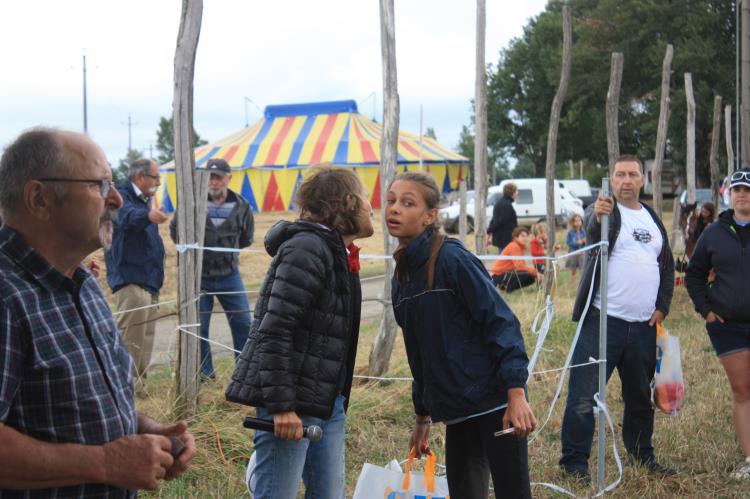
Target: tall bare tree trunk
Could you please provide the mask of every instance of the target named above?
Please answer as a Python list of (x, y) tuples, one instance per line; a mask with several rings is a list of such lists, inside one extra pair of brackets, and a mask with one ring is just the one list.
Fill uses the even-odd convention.
[(610, 82), (607, 95), (606, 110), (607, 142), (608, 151), (609, 171), (611, 171), (616, 160), (620, 156), (619, 141), (619, 123), (618, 119), (619, 111), (619, 101), (622, 77), (623, 65), (623, 53), (616, 52), (611, 54), (611, 63)]
[(475, 144), (474, 159), (475, 183), (474, 187), (475, 193), (474, 204), (475, 208), (474, 219), (475, 247), (476, 254), (482, 255), (486, 253), (487, 228), (486, 211), (487, 194), (488, 190), (487, 183), (487, 122), (485, 44), (486, 15), (485, 0), (477, 0), (476, 27), (475, 96)]
[[(459, 211), (458, 232), (460, 241), (465, 244), (467, 233), (467, 215), (466, 211), (467, 197), (466, 179), (462, 176), (459, 183)], [(461, 166), (461, 171), (463, 171), (463, 166)]]
[(714, 206), (718, 209), (719, 205), (720, 195), (721, 177), (719, 161), (719, 149), (721, 126), (721, 114), (722, 96), (714, 96), (713, 119), (713, 125), (711, 137), (710, 164), (712, 199)]
[[(203, 243), (205, 224), (205, 196), (207, 184), (206, 176), (196, 171), (193, 152), (193, 83), (196, 51), (199, 39), (202, 16), (202, 0), (183, 0), (181, 19), (174, 62), (174, 93), (173, 104), (174, 144), (177, 187), (177, 217), (185, 223), (178, 224), (178, 243)], [(179, 333), (178, 366), (176, 380), (178, 398), (175, 412), (182, 417), (196, 414), (198, 390), (199, 344), (195, 336)], [(189, 251), (178, 253), (178, 322), (184, 325), (193, 325), (199, 322), (198, 305), (196, 298), (200, 290), (202, 251)], [(200, 328), (189, 326), (196, 334)]]
[(687, 202), (691, 204), (696, 202), (696, 195), (695, 190), (696, 186), (695, 171), (695, 120), (696, 110), (692, 82), (692, 77), (691, 73), (685, 73), (684, 76), (687, 107), (687, 125), (686, 150)]
[[(563, 8), (563, 38), (561, 72), (559, 85), (551, 106), (546, 153), (546, 182), (547, 194), (546, 198), (547, 208), (548, 239), (547, 250), (548, 255), (554, 255), (556, 225), (555, 220), (555, 172), (557, 137), (562, 106), (566, 96), (569, 83), (571, 66), (572, 24), (570, 7), (566, 4)], [(546, 293), (550, 294), (554, 279), (553, 272), (547, 272), (546, 287)]]
[(732, 171), (734, 170), (735, 156), (732, 143), (732, 105), (725, 105), (725, 138), (727, 157), (727, 175), (731, 175)]
[(750, 167), (750, 1), (746, 0), (741, 0), (741, 30), (740, 34), (741, 40), (741, 102), (740, 149), (737, 153), (740, 159), (740, 164), (742, 168)]
[[(397, 73), (395, 39), (394, 0), (380, 0), (381, 40), (381, 49), (383, 68), (383, 132), (380, 151), (381, 155), (381, 216), (383, 229), (387, 231), (386, 215), (387, 187), (395, 176), (397, 160), (397, 145), (400, 107), (397, 83)], [(374, 341), (369, 360), (369, 375), (374, 376), (383, 376), (388, 370), (396, 334), (396, 323), (392, 306), (385, 306), (379, 332)], [(385, 262), (384, 291), (384, 299), (391, 300), (391, 281), (394, 271), (394, 261), (388, 258)], [(392, 254), (395, 249), (393, 238), (384, 233), (384, 250), (386, 255)]]
[(661, 92), (660, 109), (655, 150), (654, 167), (652, 173), (652, 189), (654, 209), (659, 217), (662, 218), (662, 169), (664, 158), (667, 136), (669, 116), (670, 90), (671, 66), (673, 55), (673, 46), (668, 43), (662, 67)]

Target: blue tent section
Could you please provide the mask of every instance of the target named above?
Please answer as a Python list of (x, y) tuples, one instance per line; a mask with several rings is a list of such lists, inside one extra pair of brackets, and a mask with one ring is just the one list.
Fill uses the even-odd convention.
[(173, 213), (175, 210), (174, 206), (172, 202), (167, 189), (164, 190), (165, 194), (164, 197), (162, 201), (162, 210), (166, 213)]
[(259, 211), (258, 207), (253, 190), (247, 175), (244, 178), (241, 191), (241, 195), (246, 198), (252, 209), (254, 213)]
[(452, 191), (450, 180), (450, 175), (448, 171), (446, 171), (443, 182), (442, 191), (443, 193), (447, 193)]

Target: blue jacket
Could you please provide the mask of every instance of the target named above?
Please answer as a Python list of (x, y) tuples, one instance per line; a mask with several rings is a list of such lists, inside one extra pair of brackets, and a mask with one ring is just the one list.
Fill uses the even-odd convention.
[(131, 182), (116, 187), (123, 199), (123, 205), (119, 210), (114, 226), (111, 249), (105, 253), (108, 283), (113, 293), (130, 284), (135, 284), (154, 294), (158, 294), (164, 279), (164, 262), (165, 254), (163, 242), (157, 225), (151, 222), (148, 217), (150, 209), (146, 203), (137, 196)]
[(426, 270), (432, 231), (428, 230), (406, 247), (407, 270), (401, 280), (394, 278), (392, 282), (392, 301), (396, 320), (402, 329), (409, 363), (414, 378), (412, 393), (415, 412), (421, 415), (431, 415), (436, 422), (460, 418), (495, 408), (507, 403), (507, 389), (515, 387), (524, 387), (528, 376), (528, 360), (518, 320), (497, 292), (486, 269), (459, 241), (447, 237), (436, 261), (433, 290), (426, 290)]
[[(750, 323), (750, 250), (748, 242), (742, 240), (733, 221), (734, 210), (725, 210), (719, 217), (719, 220), (706, 228), (699, 238), (693, 255), (690, 259), (686, 274), (686, 287), (696, 311), (704, 317), (711, 311), (730, 322)], [(708, 276), (711, 269), (715, 272), (715, 279), (709, 283)]]

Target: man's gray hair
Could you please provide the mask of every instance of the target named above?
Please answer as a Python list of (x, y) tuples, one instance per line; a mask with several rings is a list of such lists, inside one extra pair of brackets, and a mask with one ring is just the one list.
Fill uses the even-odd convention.
[(139, 174), (150, 175), (150, 169), (152, 164), (156, 164), (152, 159), (146, 158), (140, 158), (131, 163), (129, 171), (129, 177), (132, 181)]
[[(35, 127), (24, 132), (13, 142), (6, 147), (0, 160), (0, 211), (5, 219), (11, 214), (16, 213), (23, 201), (23, 193), (27, 182), (34, 179), (45, 177), (67, 177), (74, 169), (66, 157), (63, 143), (59, 136), (60, 130), (43, 127)], [(50, 184), (57, 198), (57, 203), (61, 204), (64, 200), (67, 190), (63, 184), (59, 183)]]

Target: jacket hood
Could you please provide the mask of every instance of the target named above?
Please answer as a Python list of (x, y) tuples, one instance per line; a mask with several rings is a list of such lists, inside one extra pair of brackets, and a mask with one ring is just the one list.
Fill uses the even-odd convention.
[(734, 220), (734, 210), (732, 209), (727, 209), (719, 214), (718, 221), (722, 223), (723, 224), (731, 226), (733, 224)]
[(326, 241), (333, 251), (345, 251), (342, 237), (336, 229), (327, 229), (316, 223), (305, 220), (299, 220), (292, 222), (283, 220), (274, 224), (267, 233), (264, 239), (264, 245), (267, 252), (271, 257), (274, 257), (283, 243), (295, 236), (301, 233), (314, 233)]

